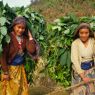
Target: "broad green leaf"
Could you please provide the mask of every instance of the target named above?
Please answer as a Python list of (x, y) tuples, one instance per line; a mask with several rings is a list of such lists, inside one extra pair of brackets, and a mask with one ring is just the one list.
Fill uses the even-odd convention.
[(91, 28), (95, 27), (95, 22), (91, 22), (93, 23), (90, 23)]
[(58, 31), (61, 31), (61, 27), (59, 26), (54, 26), (53, 25), (52, 30), (54, 30), (58, 29)]
[(71, 39), (67, 39), (66, 45), (69, 46), (71, 46)]
[(0, 56), (3, 50), (2, 48), (2, 44), (0, 44)]
[(1, 43), (4, 36), (2, 35), (0, 35), (0, 44), (3, 44)]
[(80, 18), (80, 22), (90, 23), (91, 19), (88, 17), (85, 16)]
[(70, 50), (68, 50), (68, 54), (67, 57), (68, 55), (67, 65), (70, 70), (71, 62), (71, 55)]
[(68, 29), (64, 31), (64, 35), (65, 33), (66, 35), (70, 33), (70, 29)]
[(34, 19), (35, 17), (34, 13), (31, 13), (31, 15)]
[(5, 14), (6, 12), (6, 10), (2, 10), (4, 11), (1, 13)]
[(42, 40), (44, 40), (44, 37), (41, 35), (39, 39)]
[(0, 39), (2, 40), (4, 36), (2, 35), (0, 35)]
[(29, 15), (25, 13), (24, 16), (29, 19)]
[(68, 55), (68, 51), (67, 50), (61, 55), (60, 60), (60, 64), (63, 65), (61, 66), (66, 65), (68, 58), (67, 59)]
[(70, 26), (70, 31), (71, 33), (69, 34), (73, 35), (78, 25), (76, 24), (74, 24)]
[(7, 21), (5, 17), (0, 17), (0, 25), (3, 26), (6, 22)]
[(9, 43), (10, 41), (10, 37), (7, 33), (5, 40), (6, 38), (6, 42)]
[(0, 30), (1, 34), (5, 36), (7, 33), (7, 29), (4, 25), (3, 27), (0, 27)]
[(62, 49), (60, 49), (59, 52), (59, 56), (60, 56), (64, 53), (66, 49), (64, 48)]
[(0, 0), (0, 7), (4, 7), (2, 0), (1, 2)]

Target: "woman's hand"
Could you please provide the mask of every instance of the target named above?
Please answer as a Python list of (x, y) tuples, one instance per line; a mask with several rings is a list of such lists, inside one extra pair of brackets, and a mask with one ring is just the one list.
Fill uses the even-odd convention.
[(85, 77), (85, 73), (86, 72), (80, 74), (80, 75), (82, 79), (85, 83), (88, 83), (91, 79), (92, 78)]
[(3, 80), (8, 80), (9, 82), (10, 78), (9, 74), (3, 74), (2, 78), (3, 76)]
[(28, 31), (28, 35), (30, 41), (31, 40), (33, 39), (32, 35), (30, 31)]
[(87, 77), (83, 78), (82, 78), (85, 83), (88, 83), (91, 79)]

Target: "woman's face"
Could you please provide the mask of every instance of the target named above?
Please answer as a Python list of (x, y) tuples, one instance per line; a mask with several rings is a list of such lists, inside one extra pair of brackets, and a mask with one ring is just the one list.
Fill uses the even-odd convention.
[(25, 25), (22, 23), (15, 25), (13, 29), (14, 31), (16, 36), (22, 36), (23, 32), (24, 34), (25, 29)]
[(86, 42), (89, 38), (89, 31), (90, 33), (89, 29), (85, 28), (84, 29), (80, 29), (79, 32), (79, 36), (81, 40), (81, 41)]

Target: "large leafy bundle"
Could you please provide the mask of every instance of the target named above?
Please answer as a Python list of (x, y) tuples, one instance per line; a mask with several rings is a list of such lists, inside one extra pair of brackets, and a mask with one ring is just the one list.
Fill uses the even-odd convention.
[(1, 0), (0, 3), (0, 55), (2, 52), (2, 47), (5, 42), (9, 43), (10, 39), (8, 35), (7, 28), (10, 24), (10, 23), (12, 20), (16, 15), (10, 8), (8, 5), (6, 5), (4, 6)]
[(61, 19), (56, 19), (53, 24), (49, 24), (48, 27), (48, 42), (49, 40), (48, 45), (49, 47), (48, 48), (47, 57), (48, 55), (47, 60), (48, 60), (47, 71), (50, 76), (58, 82), (65, 86), (65, 87), (70, 85), (71, 83), (71, 60), (70, 56), (71, 50), (71, 44), (73, 40), (73, 36), (76, 29), (78, 25), (82, 22), (90, 23), (91, 25), (92, 30), (94, 31), (95, 29), (95, 17), (84, 17), (78, 18), (75, 16), (71, 14), (71, 15), (65, 17), (59, 18)]

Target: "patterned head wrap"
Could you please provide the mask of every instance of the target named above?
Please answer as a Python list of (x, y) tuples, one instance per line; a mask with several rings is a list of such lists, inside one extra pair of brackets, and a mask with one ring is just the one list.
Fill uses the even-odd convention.
[(18, 17), (17, 17), (13, 20), (12, 24), (12, 28), (16, 25), (22, 23), (26, 26), (26, 21), (24, 17), (20, 16)]

